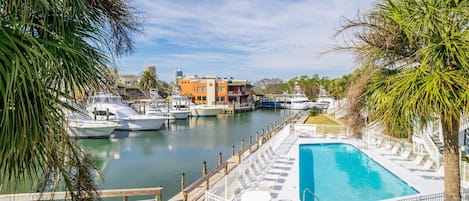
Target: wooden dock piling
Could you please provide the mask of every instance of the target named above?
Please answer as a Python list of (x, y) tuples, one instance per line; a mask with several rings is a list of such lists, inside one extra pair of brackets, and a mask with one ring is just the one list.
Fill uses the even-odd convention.
[(173, 201), (182, 201), (180, 200), (200, 201), (204, 200), (205, 191), (210, 189), (210, 184), (215, 184), (221, 180), (227, 175), (235, 168), (241, 163), (243, 158), (252, 153), (257, 151), (259, 147), (277, 133), (272, 131), (276, 131), (285, 126), (289, 123), (291, 119), (295, 118), (293, 115), (288, 118), (284, 118), (275, 125), (272, 125), (271, 131), (266, 135), (267, 134), (263, 128), (262, 131), (263, 134), (260, 138), (259, 132), (256, 132), (256, 141), (252, 143), (252, 135), (249, 140), (249, 145), (245, 148), (244, 139), (240, 141), (241, 147), (239, 151), (235, 154), (235, 147), (236, 146), (232, 145), (232, 156), (224, 162), (222, 162), (222, 154), (220, 151), (218, 161), (218, 166), (206, 173), (206, 161), (204, 161), (203, 166), (203, 176), (195, 181), (193, 183), (186, 187), (184, 181), (184, 173), (182, 174), (181, 181), (181, 192), (168, 200)]

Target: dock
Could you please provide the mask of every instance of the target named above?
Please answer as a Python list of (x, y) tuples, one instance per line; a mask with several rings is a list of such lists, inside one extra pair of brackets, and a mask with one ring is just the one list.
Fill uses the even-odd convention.
[(246, 147), (243, 139), (241, 142), (240, 151), (235, 154), (234, 145), (232, 151), (232, 156), (222, 163), (221, 154), (220, 152), (218, 166), (208, 172), (206, 170), (205, 161), (202, 170), (203, 176), (186, 187), (185, 180), (185, 174), (182, 172), (181, 179), (181, 192), (169, 199), (169, 201), (201, 201), (205, 199), (205, 191), (209, 189), (218, 182), (222, 180), (234, 169), (240, 165), (243, 159), (259, 150), (262, 145), (266, 143), (281, 130), (292, 122), (295, 121), (303, 121), (306, 115), (300, 112), (284, 118), (274, 124), (268, 126), (266, 130), (263, 129), (261, 133), (257, 133), (254, 141), (251, 136)]
[(235, 104), (227, 105), (226, 109), (225, 107), (223, 113), (230, 114), (232, 114), (242, 112), (248, 112), (253, 111), (257, 109), (255, 104), (253, 103), (248, 103), (244, 104)]

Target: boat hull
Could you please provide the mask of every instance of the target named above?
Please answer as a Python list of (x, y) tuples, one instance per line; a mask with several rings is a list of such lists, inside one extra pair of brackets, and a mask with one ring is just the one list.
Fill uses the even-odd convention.
[(212, 117), (217, 116), (218, 113), (222, 112), (223, 109), (222, 108), (212, 107), (198, 107), (196, 108), (192, 108), (190, 109), (192, 117)]
[(69, 129), (69, 133), (72, 137), (77, 138), (109, 138), (111, 134), (119, 125), (111, 122), (93, 121), (81, 121), (77, 122), (69, 122), (68, 129)]
[(289, 104), (287, 107), (288, 109), (295, 110), (306, 110), (311, 109), (311, 105), (309, 104), (304, 103), (298, 104), (297, 104), (291, 103), (293, 104)]
[(171, 111), (168, 113), (176, 119), (186, 119), (191, 115), (191, 111)]
[(121, 126), (117, 128), (115, 129), (117, 130), (136, 131), (153, 130), (160, 130), (163, 124), (168, 118), (159, 117), (145, 116), (131, 117), (123, 119), (122, 118), (120, 122)]

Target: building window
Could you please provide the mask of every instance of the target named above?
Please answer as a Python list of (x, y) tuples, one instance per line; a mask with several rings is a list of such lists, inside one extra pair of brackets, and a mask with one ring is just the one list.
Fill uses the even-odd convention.
[(222, 99), (220, 99), (223, 103), (225, 101), (225, 97), (219, 97)]
[(196, 87), (196, 91), (199, 92), (206, 92), (206, 87)]
[(197, 100), (200, 101), (202, 99), (201, 96), (197, 96)]
[(206, 96), (202, 96), (202, 100), (205, 101), (206, 101)]
[(217, 91), (220, 92), (225, 92), (225, 87), (217, 87)]

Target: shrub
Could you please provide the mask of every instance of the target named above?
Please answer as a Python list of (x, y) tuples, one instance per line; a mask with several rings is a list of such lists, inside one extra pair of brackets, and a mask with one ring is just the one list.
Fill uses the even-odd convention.
[(320, 108), (319, 108), (315, 106), (313, 106), (313, 107), (310, 111), (310, 116), (318, 116), (316, 115), (320, 114), (321, 111)]

